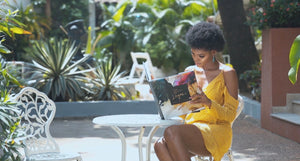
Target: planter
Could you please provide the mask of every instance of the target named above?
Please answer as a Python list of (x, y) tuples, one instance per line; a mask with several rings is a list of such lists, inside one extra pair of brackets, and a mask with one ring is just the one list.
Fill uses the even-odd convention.
[(56, 113), (55, 118), (76, 117), (92, 117), (104, 115), (121, 114), (157, 114), (158, 112), (157, 107), (154, 101), (87, 101), (85, 102), (55, 102), (56, 106)]
[[(287, 123), (283, 123), (276, 120), (270, 116), (272, 113), (272, 107), (279, 107), (286, 108), (286, 97), (287, 93), (300, 93), (300, 80), (294, 85), (289, 81), (288, 76), (288, 72), (290, 68), (289, 61), (289, 52), (292, 44), (297, 35), (300, 34), (300, 28), (275, 28), (273, 29), (264, 30), (262, 36), (262, 81), (261, 85), (262, 89), (261, 96), (261, 126), (273, 132), (291, 139), (297, 139), (290, 137), (289, 133), (300, 132), (300, 126), (296, 127)], [(298, 137), (298, 141), (300, 142)]]

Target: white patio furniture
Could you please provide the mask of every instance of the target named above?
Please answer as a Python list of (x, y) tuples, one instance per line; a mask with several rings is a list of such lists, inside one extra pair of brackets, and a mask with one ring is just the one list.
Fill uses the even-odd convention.
[[(241, 113), (244, 107), (244, 101), (243, 99), (239, 94), (238, 98), (239, 104), (237, 110), (236, 116), (234, 121), (232, 122), (232, 126), (234, 122)], [(213, 161), (213, 158), (210, 156), (198, 156), (194, 157), (196, 161)], [(227, 153), (226, 152), (224, 156), (228, 156), (226, 157), (231, 161), (235, 160), (234, 159), (232, 152), (231, 146)]]
[(20, 126), (25, 129), (26, 136), (26, 140), (24, 141), (25, 147), (25, 160), (28, 161), (75, 161), (73, 160), (81, 161), (82, 157), (78, 154), (65, 154), (61, 153), (58, 145), (52, 137), (49, 130), (49, 127), (55, 115), (56, 107), (53, 101), (47, 97), (44, 93), (39, 91), (34, 88), (30, 87), (25, 87), (13, 98), (17, 103), (18, 108), (21, 110), (21, 117)]
[(230, 55), (222, 55), (223, 59), (223, 62), (226, 64), (230, 64)]
[(148, 64), (149, 71), (150, 70), (153, 74), (153, 67), (151, 59), (148, 52), (131, 52), (131, 56), (133, 64), (132, 65), (129, 75), (118, 82), (120, 84), (130, 84), (143, 83), (145, 79), (145, 73), (143, 65), (144, 62)]
[(143, 161), (143, 152), (142, 143), (143, 143), (142, 139), (145, 129), (145, 127), (152, 127), (152, 128), (148, 136), (148, 139), (146, 149), (146, 161), (150, 161), (150, 154), (151, 142), (153, 137), (155, 133), (159, 128), (160, 127), (164, 127), (169, 126), (175, 124), (182, 124), (182, 119), (177, 118), (165, 120), (162, 120), (158, 114), (122, 114), (120, 115), (114, 115), (100, 116), (93, 119), (93, 123), (103, 126), (110, 126), (119, 136), (121, 140), (122, 146), (122, 150), (121, 161), (125, 161), (126, 159), (126, 139), (124, 134), (120, 128), (121, 127), (138, 127), (140, 128), (140, 132), (138, 138), (139, 160), (139, 161)]

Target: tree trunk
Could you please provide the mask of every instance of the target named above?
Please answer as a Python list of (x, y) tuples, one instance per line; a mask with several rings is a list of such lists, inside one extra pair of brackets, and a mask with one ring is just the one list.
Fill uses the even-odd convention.
[(246, 70), (251, 69), (253, 64), (259, 61), (259, 58), (257, 50), (254, 44), (254, 40), (251, 33), (250, 26), (245, 24), (246, 20), (246, 16), (245, 11), (243, 5), (243, 0), (218, 0), (218, 6), (222, 20), (224, 35), (227, 45), (229, 54), (231, 57), (231, 63), (234, 67), (239, 75)]
[(46, 0), (46, 5), (45, 10), (46, 16), (47, 18), (49, 23), (51, 24), (51, 0)]

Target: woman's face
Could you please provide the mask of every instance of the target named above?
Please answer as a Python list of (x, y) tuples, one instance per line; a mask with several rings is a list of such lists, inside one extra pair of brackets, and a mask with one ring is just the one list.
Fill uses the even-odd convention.
[(192, 57), (194, 61), (195, 65), (199, 66), (197, 67), (201, 67), (203, 68), (208, 62), (212, 62), (213, 55), (212, 55), (211, 51), (207, 50), (199, 49), (192, 48), (191, 50), (192, 54)]

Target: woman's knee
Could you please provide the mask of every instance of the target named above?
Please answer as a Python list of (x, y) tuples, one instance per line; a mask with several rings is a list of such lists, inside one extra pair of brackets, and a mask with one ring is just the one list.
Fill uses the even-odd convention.
[(154, 149), (156, 152), (161, 150), (158, 150), (162, 148), (166, 145), (164, 145), (165, 143), (164, 138), (159, 138), (154, 144)]
[(164, 134), (164, 139), (165, 137), (166, 141), (171, 140), (173, 140), (177, 138), (178, 136), (179, 138), (179, 131), (177, 129), (179, 128), (175, 125), (171, 126), (170, 126), (165, 129)]

